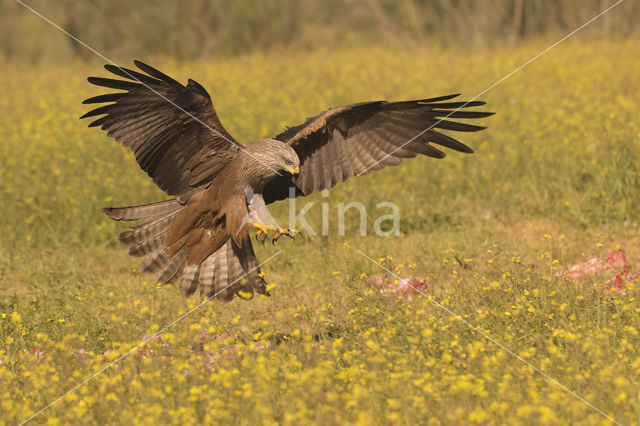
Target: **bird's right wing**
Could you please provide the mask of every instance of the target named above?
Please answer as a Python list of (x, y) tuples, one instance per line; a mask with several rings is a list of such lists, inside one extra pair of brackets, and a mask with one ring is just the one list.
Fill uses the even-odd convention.
[(94, 85), (125, 91), (96, 96), (85, 100), (84, 104), (108, 103), (85, 114), (82, 118), (103, 115), (88, 126), (100, 126), (111, 136), (132, 150), (139, 165), (154, 181), (158, 186), (170, 195), (180, 196), (203, 184), (211, 181), (215, 176), (236, 154), (243, 147), (223, 127), (216, 113), (209, 95), (200, 84), (190, 79), (186, 87), (158, 70), (138, 61), (134, 61), (136, 66), (147, 74), (111, 65), (104, 65), (108, 71), (127, 80), (93, 77), (87, 80)]
[(296, 196), (305, 195), (332, 187), (354, 176), (359, 176), (387, 166), (400, 164), (403, 158), (414, 157), (419, 154), (437, 158), (445, 157), (445, 153), (433, 146), (435, 144), (461, 152), (472, 153), (471, 149), (450, 136), (440, 132), (440, 129), (472, 133), (485, 128), (448, 119), (470, 119), (486, 117), (493, 113), (462, 110), (471, 107), (482, 106), (484, 102), (477, 101), (445, 102), (459, 95), (449, 95), (436, 98), (396, 102), (374, 101), (330, 109), (308, 120), (303, 124), (289, 128), (274, 138), (291, 145), (300, 158), (300, 172), (298, 176), (283, 175), (277, 177), (266, 186), (263, 195), (267, 203), (288, 198), (290, 188), (294, 188)]

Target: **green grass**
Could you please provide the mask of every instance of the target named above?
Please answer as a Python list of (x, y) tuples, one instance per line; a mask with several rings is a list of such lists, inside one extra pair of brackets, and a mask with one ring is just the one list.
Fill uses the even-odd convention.
[[(604, 283), (612, 274), (590, 277), (574, 282), (555, 277), (556, 271), (623, 246), (632, 265), (640, 263), (640, 233), (637, 220), (640, 136), (637, 44), (563, 44), (481, 97), (497, 115), (485, 120), (489, 130), (459, 136), (477, 152), (470, 156), (452, 153), (444, 160), (421, 158), (339, 185), (327, 198), (317, 195), (296, 202), (316, 202), (307, 219), (319, 231), (321, 203), (329, 203), (331, 236), (279, 241), (278, 247), (255, 247), (260, 261), (283, 250), (262, 268), (275, 286), (272, 297), (204, 305), (170, 327), (162, 336), (132, 353), (35, 419), (39, 422), (101, 423), (218, 422), (233, 423), (462, 423), (607, 423), (605, 418), (444, 311), (435, 300), (625, 425), (640, 419), (640, 341), (637, 328), (640, 321), (637, 286), (622, 293), (608, 291)], [(99, 212), (102, 206), (139, 204), (164, 198), (124, 149), (76, 119), (85, 111), (79, 103), (93, 93), (84, 78), (100, 72), (98, 65), (72, 64), (48, 69), (8, 69), (2, 84), (0, 140), (0, 377), (2, 424), (22, 421), (142, 341), (142, 335), (161, 330), (201, 301), (182, 297), (175, 285), (157, 286), (115, 242), (115, 235), (126, 226), (109, 221)], [(459, 92), (468, 100), (544, 48), (535, 45), (512, 50), (471, 52), (465, 55), (444, 51), (395, 52), (386, 50), (325, 52), (270, 58), (266, 69), (260, 54), (214, 63), (154, 64), (182, 81), (191, 76), (209, 89), (226, 128), (242, 142), (273, 134), (329, 107), (371, 99), (408, 99)], [(370, 232), (381, 201), (395, 201), (401, 212), (400, 237), (359, 236), (355, 212), (350, 213), (345, 237), (336, 236), (338, 202), (360, 201), (368, 208)], [(370, 286), (368, 277), (386, 272), (358, 253), (358, 249), (401, 275), (427, 278), (429, 297), (411, 301), (382, 297)], [(280, 202), (271, 209), (280, 223), (287, 223), (288, 205)], [(39, 360), (32, 352), (35, 347), (46, 355)]]

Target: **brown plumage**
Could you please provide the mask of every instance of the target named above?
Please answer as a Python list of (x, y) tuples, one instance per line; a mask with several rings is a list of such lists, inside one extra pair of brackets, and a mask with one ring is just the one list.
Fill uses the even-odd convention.
[(204, 295), (230, 301), (234, 294), (250, 298), (256, 291), (266, 295), (266, 284), (259, 269), (249, 235), (249, 228), (252, 223), (266, 224), (266, 204), (287, 198), (292, 187), (297, 197), (332, 187), (352, 176), (362, 175), (420, 154), (441, 159), (445, 154), (430, 144), (435, 144), (470, 154), (472, 149), (435, 129), (469, 132), (485, 128), (451, 121), (447, 118), (483, 118), (492, 113), (465, 111), (461, 109), (483, 105), (483, 102), (446, 102), (458, 95), (402, 102), (373, 101), (330, 109), (300, 125), (289, 128), (272, 139), (263, 139), (248, 145), (239, 144), (223, 127), (214, 109), (210, 96), (201, 85), (190, 79), (186, 86), (142, 62), (134, 61), (141, 72), (109, 65), (104, 68), (125, 80), (89, 77), (92, 84), (124, 91), (102, 95), (85, 100), (85, 104), (106, 103), (81, 117), (102, 116), (88, 126), (99, 126), (111, 136), (132, 150), (139, 165), (173, 199), (143, 206), (103, 209), (111, 219), (143, 222), (118, 236), (118, 240), (128, 246), (130, 256), (146, 257), (140, 266), (141, 271), (155, 274), (159, 282), (181, 281), (181, 291), (188, 296), (199, 288)]

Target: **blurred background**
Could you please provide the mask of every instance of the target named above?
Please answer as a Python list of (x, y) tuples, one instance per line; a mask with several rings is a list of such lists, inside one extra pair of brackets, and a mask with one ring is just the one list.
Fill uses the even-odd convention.
[[(0, 373), (0, 422), (19, 423), (154, 333), (172, 325), (162, 339), (128, 357), (36, 418), (40, 424), (174, 424), (247, 423), (422, 423), (431, 416), (445, 424), (601, 424), (601, 415), (514, 360), (459, 321), (453, 321), (428, 299), (408, 301), (382, 297), (369, 279), (385, 272), (356, 251), (360, 250), (403, 277), (421, 277), (436, 300), (625, 425), (640, 419), (640, 281), (634, 283), (640, 259), (640, 85), (639, 0), (272, 0), (147, 1), (103, 0), (19, 0), (105, 56), (100, 58), (15, 0), (0, 1)], [(297, 199), (294, 213), (313, 203), (305, 220), (319, 233), (327, 205), (330, 238), (311, 237), (254, 247), (270, 284), (277, 284), (272, 297), (228, 304), (211, 303), (179, 322), (201, 299), (181, 297), (175, 285), (163, 285), (137, 269), (140, 259), (132, 258), (114, 238), (131, 224), (110, 221), (100, 208), (151, 203), (167, 197), (137, 165), (131, 151), (79, 118), (90, 109), (82, 100), (110, 91), (87, 84), (87, 76), (109, 76), (102, 66), (108, 60), (130, 67), (134, 58), (143, 60), (183, 83), (190, 77), (205, 86), (226, 129), (242, 143), (277, 134), (330, 107), (377, 99), (402, 100), (461, 93), (460, 101), (478, 97), (495, 116), (473, 122), (489, 129), (474, 133), (449, 132), (475, 151), (474, 156), (450, 151), (442, 162), (422, 156), (334, 187), (326, 198), (319, 194)], [(574, 280), (558, 277), (564, 271), (622, 250), (634, 270)], [(386, 200), (395, 203), (401, 211), (400, 236), (374, 237), (373, 223), (391, 211), (378, 205)], [(347, 212), (345, 237), (338, 235), (340, 202), (366, 206), (368, 236), (360, 236), (360, 216), (354, 208)], [(288, 201), (268, 207), (280, 225), (292, 226)], [(564, 42), (557, 42), (588, 22), (587, 26)]]
[[(142, 55), (193, 60), (287, 48), (310, 49), (370, 46), (374, 44), (410, 48), (429, 46), (508, 46), (531, 39), (563, 37), (612, 4), (617, 0), (308, 0), (244, 0), (240, 1), (194, 0), (183, 2), (164, 0), (131, 3), (126, 0), (90, 0), (79, 2), (72, 0), (30, 0), (25, 3), (112, 60), (121, 60)], [(60, 32), (55, 31), (17, 1), (0, 2), (0, 57), (36, 63), (64, 62), (72, 58), (96, 59), (92, 53)], [(637, 24), (640, 20), (640, 2), (631, 0), (620, 5), (617, 12), (602, 16), (581, 40), (627, 38), (637, 33)]]

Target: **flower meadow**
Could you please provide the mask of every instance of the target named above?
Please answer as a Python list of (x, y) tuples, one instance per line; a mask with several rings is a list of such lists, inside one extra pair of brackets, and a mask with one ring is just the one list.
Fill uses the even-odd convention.
[[(137, 167), (130, 152), (79, 120), (82, 99), (97, 94), (86, 82), (87, 75), (106, 75), (97, 60), (44, 67), (2, 62), (0, 110), (0, 424), (18, 424), (26, 420), (50, 424), (160, 424), (228, 423), (237, 424), (597, 424), (640, 423), (640, 293), (633, 266), (640, 264), (639, 192), (640, 150), (640, 45), (634, 42), (580, 43), (580, 39), (560, 45), (479, 97), (497, 114), (484, 120), (488, 130), (457, 136), (476, 151), (473, 155), (451, 153), (443, 160), (419, 158), (340, 185), (328, 194), (297, 200), (297, 209), (314, 202), (305, 218), (319, 228), (323, 209), (328, 209), (329, 237), (307, 237), (255, 247), (263, 268), (273, 295), (225, 303), (181, 296), (176, 284), (162, 285), (137, 272), (137, 264), (114, 240), (125, 225), (107, 220), (100, 207), (153, 202), (165, 197)], [(414, 99), (460, 92), (467, 101), (548, 46), (534, 42), (523, 47), (488, 50), (357, 50), (250, 54), (225, 60), (178, 63), (169, 59), (145, 60), (183, 82), (190, 77), (207, 87), (225, 127), (241, 142), (269, 136), (329, 107), (376, 99)], [(347, 213), (345, 236), (335, 233), (338, 202), (358, 201), (374, 213), (377, 202), (392, 201), (400, 208), (400, 236), (361, 236), (357, 212)], [(284, 201), (271, 207), (279, 223), (287, 224), (289, 206)]]

